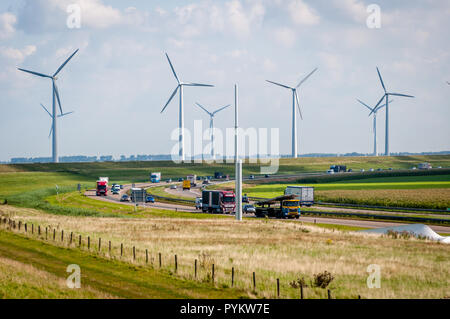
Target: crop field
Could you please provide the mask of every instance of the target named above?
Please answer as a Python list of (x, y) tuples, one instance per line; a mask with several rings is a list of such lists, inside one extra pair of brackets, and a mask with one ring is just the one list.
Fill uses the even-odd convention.
[[(307, 298), (325, 298), (327, 290), (310, 286), (314, 275), (326, 271), (330, 272), (335, 278), (329, 287), (336, 298), (357, 298), (358, 294), (365, 298), (442, 298), (450, 294), (449, 286), (450, 246), (418, 239), (396, 239), (352, 232), (282, 221), (248, 220), (238, 223), (232, 219), (201, 219), (149, 217), (141, 218), (113, 218), (71, 217), (46, 214), (38, 210), (0, 206), (1, 215), (55, 230), (58, 239), (62, 229), (66, 235), (73, 231), (76, 235), (81, 234), (84, 239), (82, 248), (86, 251), (86, 237), (90, 236), (92, 251), (96, 251), (98, 237), (104, 242), (112, 241), (112, 255), (117, 259), (139, 265), (145, 264), (144, 249), (150, 251), (149, 263), (157, 266), (159, 252), (162, 256), (163, 269), (173, 272), (175, 253), (178, 257), (178, 268), (177, 275), (184, 279), (194, 280), (194, 260), (198, 260), (198, 281), (208, 282), (211, 278), (211, 265), (215, 264), (215, 284), (219, 287), (231, 287), (231, 267), (235, 268), (235, 287), (252, 293), (252, 272), (256, 273), (256, 297), (274, 297), (276, 280), (280, 278), (282, 298), (298, 298), (299, 291), (288, 284), (303, 276), (309, 286), (305, 291)], [(382, 270), (382, 289), (368, 289), (366, 285), (367, 274), (366, 269), (369, 264), (379, 264)], [(133, 260), (131, 246), (136, 246), (137, 258)], [(120, 243), (124, 244), (124, 255), (120, 259)], [(109, 254), (105, 243), (100, 256)]]

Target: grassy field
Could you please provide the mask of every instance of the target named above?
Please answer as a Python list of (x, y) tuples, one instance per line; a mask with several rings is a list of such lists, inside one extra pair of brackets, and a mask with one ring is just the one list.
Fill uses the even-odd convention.
[[(233, 298), (248, 297), (248, 294), (236, 289), (220, 289), (207, 284), (171, 276), (169, 272), (156, 270), (115, 260), (107, 259), (97, 254), (93, 254), (77, 249), (69, 249), (65, 247), (59, 247), (0, 230), (0, 298), (46, 298), (171, 298), (181, 298), (185, 299), (198, 298)], [(66, 269), (69, 264), (76, 264), (80, 266), (81, 272), (81, 289), (69, 289), (66, 284), (67, 273)]]
[[(395, 239), (324, 228), (283, 221), (248, 220), (238, 223), (231, 219), (191, 219), (146, 217), (142, 218), (82, 218), (52, 215), (35, 210), (2, 206), (1, 213), (15, 219), (34, 223), (56, 230), (56, 238), (60, 238), (60, 233), (63, 228), (67, 237), (70, 231), (83, 235), (83, 248), (86, 249), (86, 237), (91, 236), (91, 250), (96, 250), (98, 238), (102, 238), (103, 245), (100, 254), (108, 254), (106, 242), (112, 241), (112, 256), (120, 256), (120, 242), (125, 244), (123, 261), (132, 261), (131, 247), (135, 245), (137, 257), (136, 264), (144, 264), (144, 250), (149, 249), (150, 263), (157, 264), (158, 253), (162, 254), (163, 268), (173, 271), (174, 254), (178, 256), (178, 276), (192, 279), (194, 260), (198, 259), (199, 267), (198, 280), (209, 281), (211, 265), (215, 263), (216, 283), (217, 287), (229, 287), (232, 266), (236, 272), (236, 286), (244, 290), (252, 290), (252, 272), (256, 273), (257, 286), (256, 297), (274, 297), (276, 280), (280, 278), (282, 298), (298, 298), (298, 291), (288, 284), (299, 277), (304, 277), (309, 284), (314, 275), (326, 270), (332, 273), (335, 278), (330, 287), (335, 298), (356, 298), (359, 294), (364, 298), (442, 298), (450, 295), (449, 285), (450, 247), (442, 244), (413, 239)], [(366, 269), (369, 264), (379, 264), (382, 270), (382, 289), (368, 289), (366, 285), (367, 274)], [(326, 290), (310, 287), (305, 290), (307, 298), (326, 298)]]

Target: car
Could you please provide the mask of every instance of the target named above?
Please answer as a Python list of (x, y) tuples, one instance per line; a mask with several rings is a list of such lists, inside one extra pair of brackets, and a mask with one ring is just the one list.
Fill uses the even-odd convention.
[(394, 168), (389, 168), (390, 171), (394, 170), (392, 169)]
[(270, 176), (267, 174), (266, 173), (265, 178), (269, 178)]
[(166, 179), (166, 183), (171, 183), (172, 181), (172, 179), (168, 179), (167, 181)]
[(152, 196), (150, 195), (146, 197), (146, 203), (155, 203), (155, 198)]
[(412, 170), (417, 170), (417, 167), (412, 167)]
[(199, 176), (197, 176), (196, 179), (197, 181), (201, 181), (199, 180), (203, 179)]
[(170, 189), (177, 189), (177, 185), (172, 185), (171, 184)]
[(244, 205), (243, 209), (244, 213), (250, 214), (248, 213), (256, 213), (256, 210), (254, 206), (252, 205)]
[(245, 203), (249, 203), (249, 199), (247, 195), (247, 194), (242, 197), (242, 202)]
[(335, 173), (334, 170), (330, 170), (332, 169), (328, 170), (327, 169), (327, 174), (334, 174)]
[(438, 166), (437, 169), (442, 169), (442, 166)]
[(255, 180), (255, 176), (254, 175), (250, 175), (250, 177), (249, 178), (253, 180), (254, 178)]
[(179, 182), (183, 182), (185, 180), (183, 178), (179, 178), (178, 181)]
[(353, 169), (348, 169), (347, 173), (348, 172), (353, 172)]
[(382, 168), (378, 168), (377, 171), (382, 171), (383, 169)]
[(112, 193), (113, 195), (117, 195), (121, 192), (117, 189), (112, 189)]
[(120, 185), (120, 189), (123, 189), (123, 185)]
[(124, 194), (120, 199), (121, 202), (128, 202), (130, 201), (130, 197), (126, 194)]
[(374, 169), (372, 168), (369, 169), (370, 172), (374, 172)]
[(365, 169), (361, 169), (360, 172), (365, 172)]
[(203, 185), (207, 185), (211, 183), (210, 182), (208, 179), (205, 179), (202, 183)]
[(196, 210), (199, 209), (201, 210), (202, 208), (202, 199), (203, 198), (199, 197), (197, 199), (196, 197), (195, 204)]

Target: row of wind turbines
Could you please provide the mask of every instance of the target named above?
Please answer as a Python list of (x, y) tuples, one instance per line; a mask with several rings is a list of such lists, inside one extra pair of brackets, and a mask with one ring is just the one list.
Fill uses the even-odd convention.
[[(56, 164), (58, 160), (57, 127), (57, 119), (73, 113), (73, 112), (63, 113), (59, 91), (56, 82), (58, 79), (58, 75), (61, 71), (80, 49), (76, 49), (64, 62), (53, 75), (49, 75), (20, 68), (18, 70), (40, 77), (51, 79), (52, 83), (52, 113), (41, 104), (42, 107), (52, 119), (52, 123), (49, 137), (52, 136), (52, 159)], [(179, 91), (179, 156), (181, 161), (185, 161), (184, 138), (184, 105), (183, 96), (185, 87), (214, 87), (214, 85), (188, 82), (182, 82), (178, 76), (167, 53), (166, 57), (172, 72), (178, 84), (165, 105), (161, 111), (162, 114)], [(393, 100), (389, 101), (389, 96), (396, 96), (413, 98), (413, 96), (403, 94), (387, 92), (386, 88), (378, 68), (377, 69), (378, 75), (382, 86), (384, 90), (384, 95), (374, 107), (371, 107), (365, 103), (359, 100), (357, 100), (371, 111), (369, 116), (373, 114), (374, 118), (374, 155), (378, 156), (377, 147), (376, 122), (377, 113), (383, 108), (386, 108), (386, 140), (385, 144), (386, 148), (385, 155), (389, 156), (389, 104)], [(293, 87), (273, 81), (266, 80), (267, 82), (292, 91), (292, 157), (297, 159), (298, 155), (297, 126), (297, 109), (302, 120), (303, 120), (299, 99), (298, 91), (301, 85), (307, 81), (319, 68), (316, 68)], [(207, 113), (210, 119), (211, 147), (211, 156), (213, 159), (215, 155), (214, 146), (214, 119), (217, 114), (231, 106), (230, 104), (211, 112), (200, 103), (196, 103), (197, 106)], [(57, 114), (56, 102), (58, 103), (60, 114)], [(385, 104), (381, 104), (385, 99)]]

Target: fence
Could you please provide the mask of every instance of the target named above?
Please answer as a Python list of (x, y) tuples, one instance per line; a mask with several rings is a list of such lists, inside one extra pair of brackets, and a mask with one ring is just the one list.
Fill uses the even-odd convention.
[[(17, 221), (8, 217), (0, 216), (0, 224), (4, 226), (4, 229), (43, 241), (45, 241), (57, 246), (69, 247), (73, 249), (79, 249), (88, 253), (100, 255), (104, 258), (139, 264), (163, 271), (167, 271), (172, 275), (192, 280), (198, 280), (205, 283), (209, 283), (215, 287), (239, 289), (250, 292), (256, 296), (262, 292), (262, 297), (285, 298), (292, 295), (292, 290), (298, 288), (292, 288), (289, 283), (282, 283), (278, 277), (275, 281), (270, 282), (266, 279), (259, 281), (255, 270), (249, 279), (244, 277), (249, 275), (238, 271), (234, 266), (229, 269), (222, 269), (213, 262), (205, 260), (194, 259), (187, 263), (187, 258), (184, 263), (180, 263), (181, 259), (179, 255), (165, 256), (160, 252), (151, 252), (147, 249), (139, 249), (135, 246), (127, 247), (122, 242), (118, 245), (109, 240), (107, 245), (102, 245), (103, 240), (100, 236), (96, 241), (93, 237), (71, 232), (65, 232), (63, 228), (59, 232), (60, 236), (57, 236), (57, 230), (48, 226), (44, 227), (38, 224)], [(304, 299), (305, 297), (304, 287), (302, 285), (296, 294), (297, 298)], [(327, 289), (327, 297), (332, 299), (331, 290)], [(50, 229), (52, 236), (49, 238), (48, 234)], [(35, 226), (39, 232), (34, 232)], [(96, 243), (97, 247), (91, 246)], [(45, 229), (45, 233), (41, 230)], [(76, 239), (78, 234), (78, 242)], [(156, 263), (156, 255), (158, 259)]]

